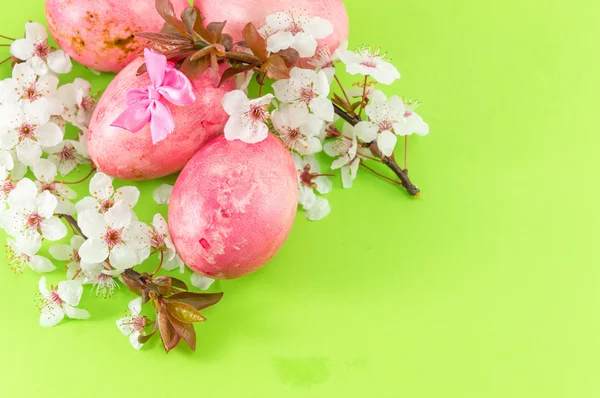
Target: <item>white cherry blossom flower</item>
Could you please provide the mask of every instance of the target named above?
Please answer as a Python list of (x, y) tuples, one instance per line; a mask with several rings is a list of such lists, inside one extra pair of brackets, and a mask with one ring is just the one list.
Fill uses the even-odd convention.
[(184, 273), (184, 266), (183, 262), (177, 253), (174, 244), (170, 235), (167, 222), (161, 214), (156, 214), (153, 219), (152, 227), (148, 227), (147, 233), (149, 234), (150, 240), (150, 248), (163, 253), (164, 259), (162, 268), (168, 271), (176, 269), (180, 269), (180, 272)]
[(10, 238), (7, 240), (9, 251), (9, 265), (15, 272), (22, 273), (26, 265), (36, 272), (51, 272), (57, 268), (47, 258), (37, 254), (42, 245), (42, 239), (38, 232), (34, 231), (26, 231), (18, 235), (14, 239)]
[(69, 56), (61, 50), (57, 50), (49, 46), (48, 41), (48, 35), (44, 26), (35, 22), (30, 22), (25, 25), (26, 33), (25, 38), (16, 40), (11, 45), (10, 50), (12, 55), (20, 60), (27, 61), (39, 76), (43, 76), (49, 73), (55, 73), (60, 74), (69, 73), (72, 69), (72, 63)]
[(129, 337), (130, 342), (133, 347), (138, 350), (144, 345), (138, 340), (141, 335), (143, 330), (146, 325), (146, 318), (140, 315), (142, 308), (142, 297), (132, 300), (128, 305), (129, 311), (128, 315), (116, 321), (116, 324), (118, 328), (124, 335)]
[(397, 96), (393, 96), (388, 100), (384, 102), (379, 100), (372, 101), (364, 108), (369, 119), (368, 121), (361, 121), (355, 127), (356, 135), (363, 141), (368, 143), (376, 141), (378, 146), (384, 155), (388, 156), (392, 155), (397, 141), (396, 130), (400, 128), (402, 120), (404, 117), (405, 108), (402, 99)]
[(356, 178), (360, 160), (357, 155), (358, 145), (355, 130), (349, 123), (345, 123), (343, 129), (341, 137), (328, 142), (324, 146), (324, 150), (326, 154), (332, 157), (336, 157), (331, 167), (333, 170), (337, 169), (341, 169), (342, 182), (344, 188), (351, 188), (353, 180)]
[(306, 156), (302, 157), (297, 154), (293, 154), (293, 158), (298, 173), (299, 189), (299, 203), (303, 208), (308, 219), (315, 221), (322, 219), (330, 213), (331, 209), (329, 203), (326, 199), (316, 195), (315, 190), (321, 194), (326, 194), (330, 192), (332, 188), (331, 180), (328, 177), (320, 175), (320, 165), (314, 156)]
[(76, 204), (77, 213), (79, 214), (86, 210), (94, 210), (99, 213), (103, 214), (119, 203), (125, 203), (130, 210), (137, 204), (140, 194), (138, 188), (131, 186), (121, 187), (115, 191), (113, 184), (113, 178), (103, 173), (97, 172), (90, 181), (89, 190), (91, 197), (85, 197)]
[(130, 207), (126, 203), (120, 202), (101, 215), (97, 210), (86, 210), (80, 213), (78, 223), (84, 235), (88, 238), (80, 247), (79, 254), (82, 260), (90, 264), (102, 263), (110, 257), (110, 264), (116, 268), (115, 275), (142, 262), (140, 251), (147, 250), (150, 245), (150, 239), (147, 232), (147, 225), (134, 220), (133, 213)]
[(202, 275), (198, 273), (193, 273), (191, 276), (191, 284), (195, 287), (199, 288), (201, 290), (208, 290), (215, 280)]
[(70, 201), (77, 197), (77, 194), (71, 189), (64, 184), (56, 181), (57, 173), (57, 166), (48, 159), (41, 159), (33, 165), (32, 170), (37, 180), (35, 183), (40, 193), (46, 191), (57, 197), (58, 203), (54, 213), (61, 214), (74, 215), (76, 212), (75, 205)]
[(50, 115), (43, 109), (29, 110), (27, 112), (19, 107), (15, 107), (11, 119), (7, 121), (6, 126), (0, 126), (0, 148), (8, 150), (15, 149), (19, 161), (30, 167), (40, 159), (44, 148), (54, 146), (60, 143), (63, 139), (64, 132), (54, 123), (50, 121)]
[(56, 217), (54, 216), (54, 212), (58, 203), (56, 197), (46, 190), (39, 195), (35, 183), (29, 179), (23, 179), (18, 183), (16, 187), (8, 196), (8, 203), (10, 207), (2, 216), (2, 224), (9, 234), (13, 236), (17, 236), (26, 231), (35, 231), (42, 234), (43, 237), (51, 241), (59, 240), (66, 236), (67, 232), (66, 226)]
[(153, 192), (153, 198), (157, 204), (162, 205), (168, 204), (173, 190), (173, 185), (165, 184), (161, 184), (160, 186), (156, 188)]
[(39, 289), (41, 297), (40, 312), (41, 310), (40, 321), (40, 325), (44, 327), (53, 327), (62, 321), (65, 315), (69, 318), (74, 319), (87, 319), (91, 316), (86, 310), (75, 308), (79, 303), (83, 292), (83, 286), (78, 281), (64, 281), (59, 283), (58, 286), (49, 290), (46, 286), (46, 278), (42, 277), (39, 282)]
[(61, 102), (63, 106), (63, 111), (61, 115), (63, 119), (77, 127), (82, 128), (87, 128), (93, 111), (97, 101), (91, 95), (91, 83), (81, 78), (76, 78), (74, 83), (66, 84), (58, 88), (57, 93), (57, 97)]
[(291, 122), (295, 125), (299, 125), (307, 122), (309, 112), (311, 112), (324, 121), (333, 121), (334, 117), (334, 110), (332, 102), (327, 98), (330, 92), (330, 85), (324, 72), (316, 72), (312, 70), (294, 67), (290, 72), (290, 79), (283, 79), (273, 83), (273, 88), (277, 99), (289, 105)]
[(379, 49), (372, 49), (368, 47), (360, 47), (356, 53), (345, 49), (338, 49), (337, 54), (341, 61), (346, 65), (346, 69), (349, 74), (354, 75), (358, 74), (366, 76), (370, 76), (380, 83), (388, 85), (400, 78), (400, 74), (394, 65), (388, 62), (386, 54), (381, 53)]
[(85, 262), (81, 262), (81, 268), (84, 275), (83, 284), (89, 284), (93, 285), (92, 290), (96, 290), (96, 296), (101, 296), (105, 298), (111, 297), (114, 293), (115, 289), (119, 287), (117, 280), (118, 275), (113, 275), (119, 273), (107, 270), (103, 264), (89, 264)]
[(335, 65), (339, 60), (339, 55), (338, 50), (346, 50), (348, 45), (348, 41), (344, 41), (336, 51), (332, 54), (328, 47), (326, 46), (318, 50), (317, 54), (308, 62), (314, 68), (316, 72), (323, 71), (327, 77), (330, 85), (333, 82), (336, 70)]
[(281, 140), (286, 147), (303, 155), (312, 154), (322, 151), (322, 144), (319, 136), (324, 123), (322, 119), (320, 119), (313, 114), (309, 114), (306, 122), (298, 125), (293, 122), (289, 115), (289, 106), (282, 106), (282, 109), (273, 111), (272, 119), (273, 125), (278, 133)]
[(238, 139), (243, 142), (251, 144), (260, 142), (267, 138), (268, 134), (268, 130), (267, 123), (270, 118), (269, 110), (274, 95), (268, 94), (257, 99), (250, 100), (244, 92), (240, 90), (235, 90), (226, 94), (222, 100), (222, 104), (225, 111), (230, 117), (224, 129), (224, 133), (227, 140), (234, 140)]
[(3, 96), (3, 104), (13, 104), (22, 103), (25, 110), (28, 113), (32, 112), (39, 113), (43, 111), (52, 115), (56, 115), (60, 114), (62, 109), (60, 103), (55, 96), (59, 81), (57, 77), (52, 75), (38, 76), (29, 64), (24, 63), (15, 65), (13, 69), (12, 78), (5, 80), (2, 86)]
[(82, 154), (77, 148), (79, 147), (79, 141), (66, 140), (53, 147), (44, 148), (49, 155), (48, 160), (55, 164), (59, 173), (63, 176), (70, 174), (79, 164), (88, 164), (89, 162), (85, 155), (86, 151)]
[(396, 134), (402, 136), (410, 135), (414, 133), (423, 136), (429, 134), (429, 126), (419, 115), (414, 112), (419, 105), (419, 102), (414, 100), (408, 100), (404, 102), (404, 116), (402, 119), (394, 129)]
[(325, 38), (333, 33), (333, 25), (329, 21), (319, 17), (310, 17), (303, 15), (289, 14), (282, 12), (266, 16), (266, 25), (261, 29), (261, 33), (267, 38), (267, 50), (271, 52), (278, 52), (290, 48), (297, 50), (301, 58), (311, 57), (315, 54), (317, 47), (317, 40)]
[(54, 259), (67, 262), (67, 278), (70, 280), (83, 280), (85, 277), (81, 263), (82, 261), (79, 255), (79, 250), (85, 239), (77, 234), (71, 237), (69, 244), (57, 244), (50, 247), (49, 252)]

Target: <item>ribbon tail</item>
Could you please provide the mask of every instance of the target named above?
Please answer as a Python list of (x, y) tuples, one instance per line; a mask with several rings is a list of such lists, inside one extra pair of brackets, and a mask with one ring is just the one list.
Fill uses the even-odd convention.
[(168, 137), (174, 131), (175, 127), (174, 119), (170, 110), (165, 104), (159, 101), (155, 101), (150, 111), (151, 115), (150, 126), (153, 144), (155, 145)]
[(121, 128), (129, 131), (135, 133), (139, 132), (146, 124), (151, 121), (151, 111), (148, 106), (141, 103), (137, 103), (129, 107), (114, 120), (111, 126)]

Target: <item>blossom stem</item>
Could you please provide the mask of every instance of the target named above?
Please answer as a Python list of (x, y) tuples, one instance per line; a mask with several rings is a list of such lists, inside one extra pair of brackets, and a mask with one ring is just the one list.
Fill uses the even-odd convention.
[(372, 168), (367, 165), (362, 161), (360, 162), (360, 166), (361, 166), (370, 171), (374, 174), (397, 185), (402, 185), (401, 182), (395, 180), (380, 173), (376, 171)]
[(87, 238), (83, 233), (77, 222), (74, 218), (75, 217), (65, 214), (59, 214), (58, 216), (61, 218), (65, 219), (71, 227), (75, 229), (84, 239), (88, 239)]
[(154, 276), (156, 274), (161, 270), (164, 260), (164, 253), (161, 249), (160, 254), (160, 262), (158, 266), (150, 275), (150, 276)]
[[(401, 185), (406, 189), (411, 196), (420, 196), (420, 191), (410, 180), (406, 171), (401, 168), (394, 159), (393, 157), (389, 157), (384, 155), (376, 142), (372, 142), (369, 146), (370, 150), (376, 157), (380, 158), (382, 162), (396, 174), (401, 181)], [(347, 122), (353, 126), (359, 123), (361, 119), (355, 116), (350, 115), (334, 103), (335, 113)]]
[(259, 92), (258, 96), (261, 97), (262, 97), (262, 95), (264, 84), (266, 77), (266, 75), (265, 74), (261, 74), (257, 76), (257, 81), (259, 85)]
[(408, 172), (408, 147), (409, 143), (408, 140), (408, 136), (407, 134), (404, 138), (404, 168), (405, 172)]
[(381, 163), (382, 162), (381, 159), (380, 159), (373, 157), (360, 153), (359, 152), (359, 156), (362, 158), (363, 158), (374, 161)]
[(95, 166), (92, 165), (92, 166), (89, 172), (86, 176), (81, 179), (77, 181), (71, 182), (67, 182), (63, 181), (61, 182), (57, 181), (57, 183), (61, 183), (67, 185), (73, 185), (85, 182), (88, 178), (92, 176), (92, 175), (96, 170)]
[(3, 35), (0, 34), (0, 38), (3, 38), (8, 40), (15, 41), (16, 39)]
[(364, 83), (363, 91), (360, 108), (358, 114), (359, 118), (362, 114), (362, 112), (365, 106), (366, 102), (367, 85), (368, 81), (368, 76), (365, 76)]
[(8, 61), (12, 59), (12, 56), (9, 56), (9, 57), (5, 59), (2, 61), (0, 61), (0, 65), (2, 65)]
[(80, 269), (78, 269), (72, 278), (72, 280), (74, 280), (79, 276), (82, 271), (81, 267)]
[(351, 105), (351, 102), (342, 84), (337, 75), (334, 75), (334, 77), (344, 96), (344, 97), (349, 105)]
[(9, 47), (12, 45), (8, 44), (0, 44), (0, 47)]

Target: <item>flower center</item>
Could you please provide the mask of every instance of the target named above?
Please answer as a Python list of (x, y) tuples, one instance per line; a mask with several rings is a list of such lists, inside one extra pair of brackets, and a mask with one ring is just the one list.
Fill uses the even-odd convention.
[(165, 242), (164, 237), (164, 235), (157, 232), (158, 231), (153, 231), (151, 234), (151, 246), (155, 248), (158, 248), (163, 246)]
[(6, 195), (8, 195), (15, 187), (15, 186), (12, 181), (8, 180), (6, 180), (2, 185), (2, 192)]
[(115, 203), (113, 199), (105, 199), (105, 200), (101, 202), (101, 212), (104, 213), (114, 206), (114, 202)]
[(316, 95), (313, 89), (309, 87), (303, 87), (300, 91), (300, 99), (302, 102), (309, 103), (316, 97)]
[(60, 305), (64, 302), (63, 301), (60, 297), (57, 291), (51, 291), (48, 299), (50, 303), (52, 303)]
[(32, 213), (27, 216), (26, 223), (27, 227), (34, 230), (38, 230), (41, 228), (41, 224), (43, 220), (41, 216), (37, 213)]
[(301, 24), (296, 21), (293, 21), (288, 27), (288, 31), (294, 35), (303, 32), (303, 28)]
[(253, 123), (260, 122), (261, 122), (266, 119), (266, 112), (264, 108), (264, 107), (257, 105), (252, 105), (249, 111), (248, 112), (250, 118)]
[(34, 47), (34, 51), (35, 55), (43, 59), (47, 58), (47, 57), (50, 53), (50, 48), (47, 43), (46, 41), (41, 41), (43, 42), (36, 43)]
[(82, 99), (81, 106), (84, 110), (89, 111), (93, 109), (96, 103), (95, 99), (93, 97), (87, 96)]
[(34, 139), (35, 137), (35, 127), (29, 124), (23, 124), (17, 129), (20, 139)]
[(31, 102), (33, 102), (42, 97), (42, 95), (38, 90), (34, 83), (32, 85), (24, 89), (23, 98)]
[(380, 132), (381, 131), (390, 131), (393, 129), (393, 125), (391, 121), (387, 120), (383, 120), (379, 125)]
[(70, 147), (64, 146), (62, 150), (59, 152), (58, 156), (61, 161), (68, 161), (75, 160), (75, 156), (74, 152), (75, 152), (74, 148)]
[(79, 263), (81, 262), (81, 258), (78, 252), (78, 250), (74, 250), (73, 253), (72, 257), (73, 261)]
[(112, 276), (101, 273), (98, 277), (96, 284), (95, 282), (96, 292), (97, 295), (101, 295), (106, 298), (112, 296), (114, 293), (115, 287), (118, 287), (118, 285)]
[(105, 234), (104, 239), (110, 249), (111, 249), (119, 245), (123, 242), (122, 237), (120, 231), (119, 231), (112, 229), (108, 229), (106, 233)]
[(40, 188), (41, 192), (47, 191), (56, 196), (57, 196), (57, 190), (55, 184), (52, 182), (45, 182), (47, 183), (42, 183)]

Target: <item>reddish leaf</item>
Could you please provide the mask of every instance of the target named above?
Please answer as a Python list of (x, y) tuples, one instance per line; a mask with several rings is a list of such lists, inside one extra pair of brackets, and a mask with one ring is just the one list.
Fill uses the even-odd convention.
[(221, 37), (220, 42), (229, 52), (233, 47), (234, 43), (233, 42), (233, 38), (228, 34), (222, 34)]
[(163, 296), (167, 296), (170, 292), (171, 290), (172, 280), (170, 277), (164, 276), (160, 276), (153, 279), (153, 283), (158, 286), (158, 290), (161, 295)]
[(170, 316), (175, 318), (184, 323), (190, 323), (201, 322), (207, 320), (195, 308), (187, 304), (180, 302), (172, 302), (170, 301), (166, 303), (166, 308)]
[(206, 57), (196, 61), (192, 61), (188, 58), (185, 59), (181, 67), (181, 71), (191, 80), (193, 80), (198, 77), (202, 75), (210, 66), (210, 57)]
[(137, 76), (139, 76), (147, 72), (147, 67), (145, 63), (138, 68), (138, 69), (136, 73)]
[(189, 7), (184, 10), (181, 17), (184, 24), (191, 34), (196, 42), (200, 40), (205, 42), (211, 44), (215, 43), (216, 37), (214, 33), (208, 31), (203, 27), (202, 22), (202, 17), (200, 12), (198, 8), (194, 7)]
[(256, 66), (253, 65), (245, 65), (247, 66), (239, 67), (231, 67), (226, 70), (223, 74), (219, 83), (218, 87), (219, 87), (227, 80), (239, 74), (244, 73), (251, 70)]
[(158, 318), (157, 321), (162, 341), (166, 352), (168, 352), (173, 348), (172, 343), (175, 338), (177, 334), (174, 329), (171, 323), (167, 314), (166, 310), (162, 309), (158, 314)]
[(224, 28), (226, 24), (226, 21), (222, 22), (212, 22), (207, 25), (206, 30), (215, 34), (215, 42), (217, 43), (221, 42), (222, 34)]
[(289, 73), (289, 69), (286, 65), (284, 61), (280, 56), (276, 55), (271, 55), (267, 61), (262, 65), (261, 69), (266, 75), (268, 77), (275, 80), (287, 79), (290, 77)]
[(235, 51), (231, 51), (224, 55), (224, 58), (230, 59), (236, 61), (242, 62), (244, 63), (258, 65), (262, 64), (262, 61), (257, 57), (253, 55), (242, 52)]
[(185, 37), (190, 37), (185, 27), (182, 22), (178, 20), (175, 14), (174, 8), (170, 0), (156, 0), (156, 10), (166, 22), (180, 34)]
[(141, 32), (134, 35), (144, 38), (149, 40), (155, 43), (166, 46), (181, 46), (190, 44), (190, 40), (182, 37), (178, 35), (159, 33), (149, 32)]
[(213, 50), (215, 48), (211, 45), (203, 48), (195, 53), (190, 57), (190, 61), (196, 61), (200, 59), (209, 56)]
[(176, 278), (171, 278), (171, 281), (172, 287), (178, 288), (178, 289), (186, 291), (189, 290), (187, 284), (181, 280)]
[(300, 58), (298, 51), (294, 49), (290, 48), (290, 49), (283, 50), (276, 53), (278, 55), (283, 59), (287, 67), (290, 69), (295, 66)]
[(187, 304), (191, 306), (197, 310), (201, 310), (207, 308), (216, 304), (220, 301), (223, 296), (223, 293), (205, 293), (183, 292), (172, 294), (169, 298), (170, 301), (175, 301)]
[(193, 324), (180, 322), (179, 320), (169, 315), (169, 319), (173, 328), (177, 335), (184, 339), (184, 340), (193, 351), (197, 350), (196, 349), (196, 333)]
[(266, 41), (260, 34), (256, 28), (252, 23), (248, 23), (243, 30), (242, 34), (248, 46), (257, 57), (262, 61), (266, 61), (268, 57), (268, 54)]

